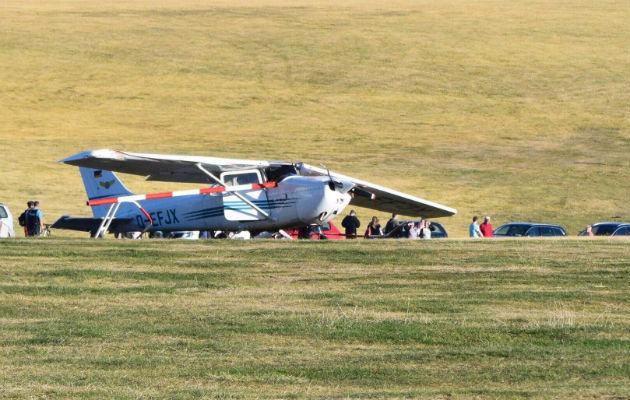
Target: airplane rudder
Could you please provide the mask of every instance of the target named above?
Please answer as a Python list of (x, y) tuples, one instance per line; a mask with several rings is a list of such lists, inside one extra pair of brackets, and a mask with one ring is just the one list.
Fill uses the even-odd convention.
[(134, 194), (128, 190), (115, 174), (112, 171), (88, 168), (84, 167), (79, 167), (88, 198), (91, 200), (99, 198), (102, 198)]

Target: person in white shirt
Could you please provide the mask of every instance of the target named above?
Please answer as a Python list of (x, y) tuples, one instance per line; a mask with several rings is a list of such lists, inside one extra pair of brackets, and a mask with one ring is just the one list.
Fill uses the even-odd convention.
[(431, 238), (431, 232), (430, 228), (431, 222), (427, 220), (424, 220), (423, 222), (422, 229), (420, 237), (424, 240), (432, 239)]

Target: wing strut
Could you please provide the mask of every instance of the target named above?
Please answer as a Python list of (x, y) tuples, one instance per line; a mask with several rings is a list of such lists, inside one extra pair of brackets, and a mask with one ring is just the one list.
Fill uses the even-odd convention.
[[(241, 194), (235, 191), (231, 193), (240, 199), (262, 215), (269, 220), (274, 221), (276, 220), (270, 216), (267, 212), (263, 210)], [(224, 182), (202, 166), (201, 163), (195, 163), (196, 167), (212, 179), (218, 184), (224, 187), (226, 187)]]

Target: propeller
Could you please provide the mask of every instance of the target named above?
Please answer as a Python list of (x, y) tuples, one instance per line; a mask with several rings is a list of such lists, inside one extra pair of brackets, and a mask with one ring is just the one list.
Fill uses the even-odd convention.
[(331, 190), (338, 190), (343, 193), (345, 193), (352, 189), (354, 186), (354, 184), (348, 182), (344, 182), (337, 180), (333, 179), (333, 178), (329, 170), (325, 165), (320, 163), (321, 166), (325, 169), (327, 174), (329, 178), (329, 182), (328, 184)]

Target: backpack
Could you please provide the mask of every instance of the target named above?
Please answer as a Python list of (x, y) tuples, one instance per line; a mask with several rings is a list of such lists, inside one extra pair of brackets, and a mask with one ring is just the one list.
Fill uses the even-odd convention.
[(26, 211), (24, 211), (18, 218), (18, 222), (20, 226), (24, 227), (26, 224)]
[(39, 235), (41, 226), (40, 225), (40, 219), (38, 216), (38, 208), (33, 208), (26, 211), (25, 219), (27, 230), (30, 235)]

